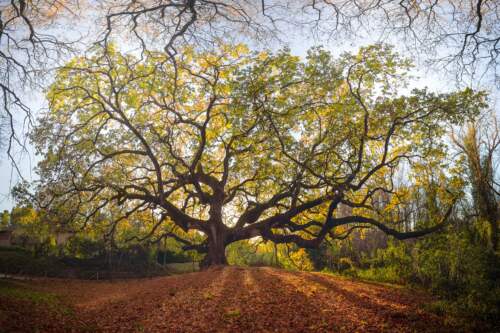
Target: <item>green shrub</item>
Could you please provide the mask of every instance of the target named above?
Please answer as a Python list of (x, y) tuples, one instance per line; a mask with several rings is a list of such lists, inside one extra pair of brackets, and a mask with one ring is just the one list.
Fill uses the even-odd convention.
[(362, 264), (370, 268), (354, 267), (350, 270), (341, 271), (343, 275), (356, 276), (363, 279), (381, 282), (416, 285), (426, 287), (441, 299), (432, 305), (434, 312), (447, 313), (454, 318), (477, 319), (492, 323), (497, 322), (500, 317), (500, 258), (489, 249), (487, 245), (477, 240), (474, 234), (465, 229), (449, 233), (435, 234), (417, 241), (405, 243), (401, 242), (389, 241), (385, 249), (377, 249), (374, 254), (363, 259)]

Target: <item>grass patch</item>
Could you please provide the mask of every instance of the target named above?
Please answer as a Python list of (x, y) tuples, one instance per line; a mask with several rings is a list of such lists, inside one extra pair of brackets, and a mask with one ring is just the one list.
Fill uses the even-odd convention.
[(343, 274), (336, 272), (327, 270), (323, 270), (318, 273), (330, 275), (340, 279), (342, 279), (361, 282), (370, 284), (383, 286), (400, 289), (415, 289), (420, 290), (420, 288), (416, 288), (413, 286), (407, 285), (403, 283), (397, 279), (393, 278), (382, 277), (378, 274), (374, 274), (373, 271), (368, 272), (367, 270), (360, 274), (358, 270), (355, 271), (353, 270), (350, 272)]
[(189, 262), (187, 263), (170, 263), (165, 265), (169, 271), (175, 274), (178, 274), (187, 273), (199, 271), (199, 267), (198, 263), (195, 263)]
[(72, 309), (62, 303), (58, 296), (50, 293), (37, 291), (30, 289), (19, 283), (7, 280), (0, 280), (0, 298), (9, 298), (14, 300), (27, 301), (31, 303), (35, 306), (42, 306), (50, 310), (66, 315), (72, 315), (73, 313)]
[(5, 297), (9, 297), (17, 299), (30, 301), (37, 304), (48, 304), (48, 305), (57, 303), (59, 301), (55, 295), (48, 293), (31, 290), (17, 283), (9, 281), (4, 280), (0, 280), (0, 296)]
[(423, 309), (428, 312), (433, 313), (439, 316), (443, 316), (449, 312), (449, 305), (446, 301), (442, 300), (437, 300), (439, 301), (434, 301), (429, 303), (423, 304)]
[(72, 308), (55, 294), (36, 290), (31, 286), (23, 282), (0, 279), (0, 331), (5, 332), (93, 332), (97, 330), (89, 327), (78, 320), (77, 316)]
[(400, 272), (398, 270), (385, 267), (383, 268), (378, 268), (360, 269), (356, 270), (356, 277), (365, 280), (380, 282), (394, 284), (403, 284), (404, 281), (402, 280)]

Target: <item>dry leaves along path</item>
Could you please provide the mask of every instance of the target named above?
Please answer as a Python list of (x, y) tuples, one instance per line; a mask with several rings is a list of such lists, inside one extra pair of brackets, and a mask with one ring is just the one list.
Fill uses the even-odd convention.
[(17, 283), (24, 287), (53, 294), (71, 311), (62, 313), (37, 308), (31, 309), (14, 299), (5, 299), (0, 306), (0, 327), (7, 331), (21, 331), (66, 332), (70, 329), (76, 332), (329, 332), (444, 332), (453, 330), (444, 325), (441, 318), (423, 311), (420, 305), (429, 300), (426, 296), (401, 289), (343, 279), (319, 273), (292, 272), (270, 268), (219, 267), (202, 272), (159, 278), (106, 282), (49, 279)]

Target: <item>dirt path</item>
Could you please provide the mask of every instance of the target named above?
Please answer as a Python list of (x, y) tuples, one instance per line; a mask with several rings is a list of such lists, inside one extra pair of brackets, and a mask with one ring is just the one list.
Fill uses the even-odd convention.
[[(75, 332), (302, 332), (441, 332), (453, 331), (442, 323), (441, 318), (424, 312), (420, 306), (427, 300), (425, 296), (400, 289), (336, 278), (325, 274), (293, 272), (269, 268), (249, 268), (227, 267), (213, 269), (199, 273), (192, 273), (169, 277), (111, 282), (68, 280), (44, 280), (16, 283), (31, 290), (55, 295), (72, 310), (72, 316), (61, 321), (61, 325), (56, 321), (49, 324), (36, 321), (52, 321), (50, 313), (29, 321), (31, 331), (35, 331), (34, 327), (42, 327), (43, 331), (64, 332), (71, 326)], [(6, 298), (0, 308), (0, 321), (8, 331), (20, 331), (21, 327), (7, 325), (10, 316), (20, 317), (21, 313), (12, 313), (5, 304), (16, 300)], [(22, 313), (23, 307), (14, 303), (10, 308)]]

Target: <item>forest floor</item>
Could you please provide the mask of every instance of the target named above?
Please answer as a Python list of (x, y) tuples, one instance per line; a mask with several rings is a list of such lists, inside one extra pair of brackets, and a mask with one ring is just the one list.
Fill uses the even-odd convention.
[(49, 279), (38, 279), (30, 281), (0, 281), (0, 332), (272, 332), (457, 332), (454, 328), (446, 325), (443, 318), (425, 311), (423, 305), (431, 300), (425, 294), (407, 289), (355, 281), (319, 273), (293, 272), (270, 268), (217, 267), (206, 271), (165, 277), (115, 281), (96, 281)]

